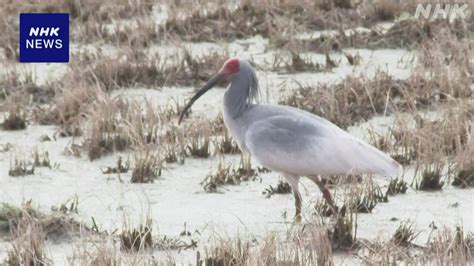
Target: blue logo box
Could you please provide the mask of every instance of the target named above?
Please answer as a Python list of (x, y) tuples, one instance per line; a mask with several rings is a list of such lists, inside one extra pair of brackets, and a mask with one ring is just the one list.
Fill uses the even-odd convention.
[(20, 42), (19, 46), (20, 48), (20, 62), (69, 62), (69, 14), (65, 13), (20, 13), (20, 34), (19, 38)]

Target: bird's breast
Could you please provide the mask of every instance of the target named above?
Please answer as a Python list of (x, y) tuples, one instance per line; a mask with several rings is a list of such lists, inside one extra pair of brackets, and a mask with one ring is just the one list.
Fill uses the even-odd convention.
[(230, 134), (236, 142), (241, 150), (244, 152), (248, 152), (248, 150), (245, 144), (245, 126), (241, 125), (240, 117), (236, 118), (233, 118), (231, 114), (227, 111), (225, 107), (224, 108), (223, 113), (223, 117), (224, 123), (226, 127)]

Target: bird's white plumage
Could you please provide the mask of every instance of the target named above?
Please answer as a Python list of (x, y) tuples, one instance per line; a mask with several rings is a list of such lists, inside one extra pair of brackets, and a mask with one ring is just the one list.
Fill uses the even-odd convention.
[(246, 121), (251, 122), (245, 131), (245, 145), (250, 153), (263, 165), (273, 170), (299, 176), (371, 173), (389, 176), (398, 174), (399, 164), (382, 152), (370, 145), (354, 137), (326, 120), (311, 114), (290, 107), (266, 105), (259, 105), (252, 111), (267, 115), (261, 116)]

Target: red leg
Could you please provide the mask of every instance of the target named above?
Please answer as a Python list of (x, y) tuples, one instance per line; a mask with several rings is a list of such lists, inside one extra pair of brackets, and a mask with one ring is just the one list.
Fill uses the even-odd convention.
[(314, 179), (312, 179), (318, 186), (323, 195), (323, 197), (331, 208), (334, 214), (337, 214), (338, 212), (337, 207), (335, 204), (330, 192), (326, 187), (321, 181), (318, 177), (314, 177)]

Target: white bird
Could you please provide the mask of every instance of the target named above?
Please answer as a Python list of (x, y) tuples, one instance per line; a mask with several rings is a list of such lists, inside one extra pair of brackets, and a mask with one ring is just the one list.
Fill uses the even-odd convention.
[(194, 102), (216, 84), (225, 79), (231, 81), (224, 94), (223, 114), (224, 123), (242, 151), (248, 153), (262, 165), (283, 175), (291, 186), (294, 194), (296, 211), (295, 219), (298, 223), (301, 219), (301, 197), (298, 187), (299, 179), (303, 176), (308, 178), (317, 184), (330, 207), (336, 211), (336, 207), (329, 191), (320, 180), (319, 175), (357, 174), (368, 173), (388, 176), (397, 175), (401, 167), (398, 163), (381, 151), (344, 131), (332, 123), (320, 117), (302, 110), (282, 105), (258, 104), (259, 86), (255, 71), (246, 59), (232, 58), (225, 62), (221, 70), (206, 83), (190, 100), (184, 108), (179, 119), (179, 124)]

